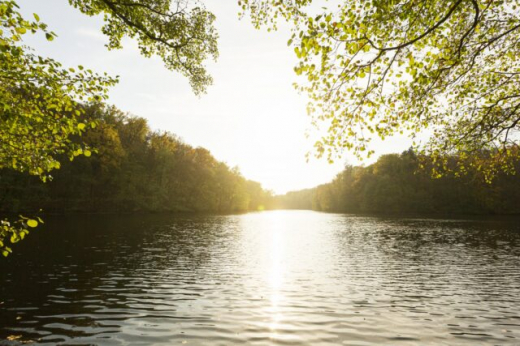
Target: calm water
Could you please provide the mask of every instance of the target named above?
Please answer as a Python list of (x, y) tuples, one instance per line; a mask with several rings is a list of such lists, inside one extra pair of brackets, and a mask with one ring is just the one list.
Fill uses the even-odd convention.
[(228, 216), (83, 217), (48, 219), (44, 229), (32, 232), (9, 259), (0, 261), (0, 345), (16, 345), (30, 341), (44, 345), (405, 345), (520, 345), (520, 220), (496, 221), (410, 219), (364, 217), (303, 211), (277, 211)]

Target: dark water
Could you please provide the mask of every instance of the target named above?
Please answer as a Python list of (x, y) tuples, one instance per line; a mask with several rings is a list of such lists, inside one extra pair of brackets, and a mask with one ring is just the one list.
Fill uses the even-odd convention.
[(15, 345), (31, 341), (43, 345), (393, 345), (520, 345), (520, 220), (447, 220), (362, 217), (301, 211), (276, 211), (229, 216), (211, 216), (83, 217), (48, 219), (44, 229), (32, 232), (9, 259), (0, 261), (0, 344)]

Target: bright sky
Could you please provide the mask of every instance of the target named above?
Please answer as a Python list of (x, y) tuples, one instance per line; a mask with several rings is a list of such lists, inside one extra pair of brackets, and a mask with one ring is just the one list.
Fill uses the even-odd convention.
[[(310, 128), (310, 119), (306, 114), (306, 97), (297, 94), (292, 85), (298, 79), (292, 70), (296, 60), (293, 50), (285, 44), (290, 36), (286, 28), (273, 33), (255, 30), (247, 20), (239, 21), (237, 0), (205, 1), (206, 5), (217, 17), (216, 25), (220, 36), (219, 44), (220, 56), (216, 63), (208, 62), (208, 68), (215, 80), (205, 96), (197, 97), (192, 93), (187, 79), (166, 69), (159, 58), (146, 59), (140, 55), (134, 42), (128, 40), (122, 50), (108, 51), (104, 46), (107, 40), (100, 30), (102, 23), (101, 18), (87, 17), (69, 5), (67, 0), (18, 0), (22, 12), (28, 19), (36, 12), (50, 29), (58, 34), (58, 39), (48, 43), (43, 37), (27, 37), (25, 42), (36, 49), (37, 54), (54, 58), (67, 66), (82, 65), (95, 71), (120, 76), (120, 83), (111, 90), (109, 102), (126, 112), (146, 118), (153, 130), (164, 130), (177, 134), (189, 145), (206, 147), (217, 159), (239, 168), (245, 177), (259, 182), (266, 188), (279, 193), (311, 187), (328, 182), (342, 169), (344, 161), (356, 165), (355, 159), (347, 154), (341, 162), (330, 165), (323, 159), (306, 162), (305, 154), (312, 149), (313, 141), (304, 137), (305, 131)], [(375, 145), (376, 155), (402, 151), (410, 146), (411, 141), (400, 138)]]

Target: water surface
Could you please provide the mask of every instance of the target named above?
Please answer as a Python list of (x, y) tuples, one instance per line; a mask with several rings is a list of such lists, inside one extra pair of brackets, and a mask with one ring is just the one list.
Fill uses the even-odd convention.
[(28, 342), (44, 345), (408, 345), (520, 345), (520, 223), (518, 219), (500, 220), (458, 220), (368, 217), (300, 211), (270, 211), (230, 216), (101, 216), (48, 218), (44, 229), (36, 230), (16, 248), (13, 256), (0, 262), (0, 345), (16, 345)]

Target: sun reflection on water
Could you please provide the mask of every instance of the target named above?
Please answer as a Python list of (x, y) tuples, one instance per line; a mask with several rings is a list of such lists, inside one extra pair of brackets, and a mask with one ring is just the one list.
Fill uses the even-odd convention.
[(284, 265), (283, 261), (285, 241), (284, 236), (284, 230), (286, 225), (286, 219), (282, 213), (272, 213), (269, 218), (271, 223), (269, 238), (270, 236), (269, 258), (268, 267), (266, 272), (269, 285), (269, 297), (270, 305), (268, 309), (270, 316), (269, 328), (272, 333), (271, 338), (276, 338), (278, 335), (278, 330), (283, 319), (283, 311), (281, 304), (284, 299), (282, 287), (284, 283)]

